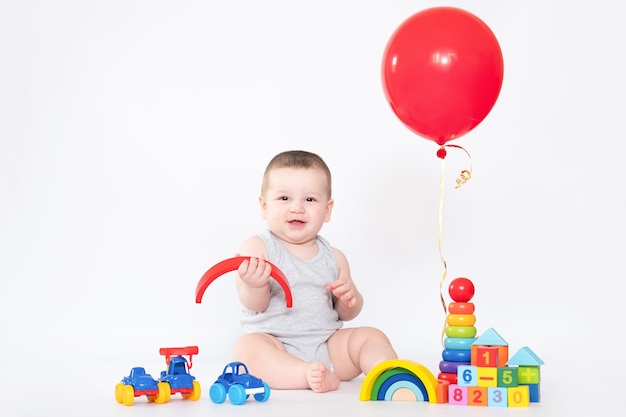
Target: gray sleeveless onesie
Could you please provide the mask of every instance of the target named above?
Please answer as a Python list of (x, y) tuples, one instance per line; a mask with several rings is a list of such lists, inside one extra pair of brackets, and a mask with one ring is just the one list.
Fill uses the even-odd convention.
[(254, 312), (244, 308), (241, 323), (243, 331), (247, 333), (260, 332), (275, 336), (282, 342), (286, 350), (292, 355), (309, 362), (322, 362), (332, 369), (327, 343), (328, 338), (344, 325), (333, 307), (332, 293), (325, 289), (326, 285), (335, 281), (338, 276), (337, 263), (330, 244), (321, 236), (317, 236), (318, 254), (310, 259), (300, 259), (289, 252), (272, 234), (268, 229), (259, 234), (267, 248), (268, 260), (279, 268), (286, 276), (292, 293), (293, 307), (287, 309), (284, 291), (276, 281), (270, 277), (270, 304), (264, 312)]

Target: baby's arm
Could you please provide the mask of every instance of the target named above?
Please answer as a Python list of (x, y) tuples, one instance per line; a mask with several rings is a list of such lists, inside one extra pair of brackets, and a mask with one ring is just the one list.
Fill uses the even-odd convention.
[(269, 277), (272, 269), (271, 265), (264, 260), (267, 258), (266, 248), (263, 242), (260, 238), (255, 236), (245, 241), (240, 249), (238, 256), (251, 256), (250, 261), (246, 260), (242, 262), (237, 271), (236, 285), (237, 291), (240, 301), (244, 307), (252, 311), (259, 312), (263, 311), (269, 306), (270, 294)]
[(342, 252), (337, 249), (333, 248), (334, 253), (337, 261), (338, 271), (338, 278), (334, 283), (326, 285), (326, 289), (332, 292), (335, 298), (335, 309), (338, 313), (340, 320), (348, 321), (354, 319), (361, 311), (363, 304), (363, 298), (352, 279), (348, 262), (346, 257)]

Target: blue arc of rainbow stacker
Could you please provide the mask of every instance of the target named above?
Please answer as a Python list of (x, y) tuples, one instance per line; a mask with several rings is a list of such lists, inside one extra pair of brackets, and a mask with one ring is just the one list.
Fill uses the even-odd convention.
[(407, 391), (411, 392), (416, 401), (437, 403), (437, 386), (438, 382), (432, 373), (426, 367), (416, 362), (407, 360), (395, 359), (380, 363), (367, 374), (361, 386), (360, 396), (360, 400), (385, 401), (393, 400), (394, 394), (401, 391)]

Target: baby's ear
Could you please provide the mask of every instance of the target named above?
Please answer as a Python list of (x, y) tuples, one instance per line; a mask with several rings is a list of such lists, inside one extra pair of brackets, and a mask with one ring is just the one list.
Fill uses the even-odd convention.
[(327, 223), (331, 220), (332, 209), (333, 209), (334, 204), (334, 200), (332, 199), (330, 199), (327, 204), (326, 209), (325, 219), (324, 222)]
[(259, 205), (260, 207), (260, 215), (261, 219), (265, 220), (266, 218), (266, 205), (267, 207), (266, 201), (262, 195), (261, 194), (258, 198)]

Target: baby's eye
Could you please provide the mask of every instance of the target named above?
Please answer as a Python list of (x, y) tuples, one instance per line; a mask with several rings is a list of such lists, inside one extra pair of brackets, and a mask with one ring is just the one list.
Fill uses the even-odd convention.
[(290, 199), (286, 196), (282, 196), (278, 198), (280, 199), (279, 200), (283, 201), (287, 201)]
[(309, 202), (315, 202), (316, 200), (316, 199), (312, 197), (310, 197), (306, 198), (306, 201)]

